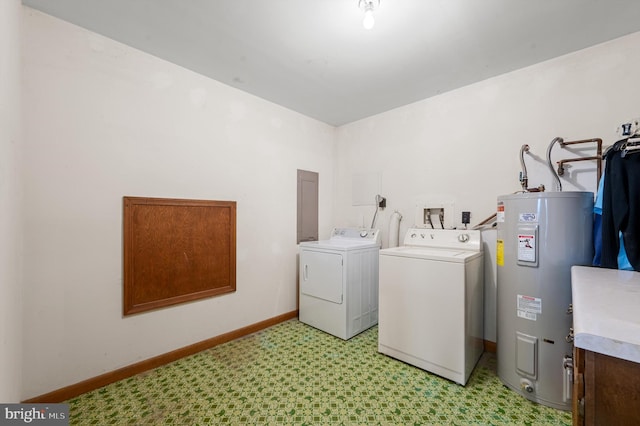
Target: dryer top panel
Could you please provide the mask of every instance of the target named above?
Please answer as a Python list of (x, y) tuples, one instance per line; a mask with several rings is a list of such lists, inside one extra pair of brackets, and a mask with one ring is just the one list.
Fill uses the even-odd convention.
[(379, 247), (377, 243), (370, 241), (356, 241), (334, 240), (330, 239), (330, 240), (313, 241), (305, 242), (300, 242), (300, 249), (317, 249), (340, 250), (350, 250)]
[(379, 247), (381, 242), (380, 233), (379, 229), (355, 228), (334, 228), (332, 232), (329, 240), (302, 242), (300, 244), (300, 248), (315, 248), (339, 250), (359, 249), (373, 247)]
[(333, 228), (330, 239), (333, 240), (357, 241), (380, 242), (380, 233), (378, 229), (358, 228)]

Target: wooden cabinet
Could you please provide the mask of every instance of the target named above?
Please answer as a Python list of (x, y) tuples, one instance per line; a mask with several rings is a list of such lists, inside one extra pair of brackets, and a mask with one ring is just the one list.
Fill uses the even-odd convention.
[(601, 425), (612, 426), (619, 425), (623, 426), (640, 424), (640, 364), (630, 361), (575, 347), (574, 352), (573, 416), (573, 425)]

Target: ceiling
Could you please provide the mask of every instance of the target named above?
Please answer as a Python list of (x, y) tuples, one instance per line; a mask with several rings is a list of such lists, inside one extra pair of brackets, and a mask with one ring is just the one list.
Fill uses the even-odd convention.
[(367, 30), (362, 27), (363, 11), (359, 9), (357, 0), (23, 0), (23, 4), (70, 22), (262, 98), (335, 126), (342, 125), (463, 86), (628, 34), (640, 31), (640, 0), (382, 0), (375, 14), (376, 22), (373, 29)]

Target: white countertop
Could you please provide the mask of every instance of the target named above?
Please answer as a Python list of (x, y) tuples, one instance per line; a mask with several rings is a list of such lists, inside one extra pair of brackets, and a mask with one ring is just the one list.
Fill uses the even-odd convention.
[(574, 345), (583, 349), (608, 355), (635, 362), (640, 363), (640, 272), (617, 270), (593, 267), (573, 266), (571, 270), (574, 340)]

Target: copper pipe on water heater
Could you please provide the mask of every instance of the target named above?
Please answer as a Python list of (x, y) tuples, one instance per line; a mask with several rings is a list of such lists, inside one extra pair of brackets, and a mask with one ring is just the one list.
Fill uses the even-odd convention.
[(472, 228), (473, 230), (478, 229), (483, 226), (491, 222), (496, 221), (497, 217), (497, 213), (495, 213), (483, 220), (476, 225)]
[(589, 139), (574, 141), (563, 141), (559, 142), (562, 148), (568, 145), (582, 144), (585, 143), (597, 143), (597, 149), (596, 156), (585, 157), (569, 159), (565, 159), (558, 161), (558, 175), (562, 176), (564, 173), (564, 163), (592, 160), (597, 160), (597, 180), (596, 185), (599, 184), (602, 173), (602, 139), (598, 138), (592, 138), (594, 139)]

